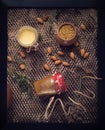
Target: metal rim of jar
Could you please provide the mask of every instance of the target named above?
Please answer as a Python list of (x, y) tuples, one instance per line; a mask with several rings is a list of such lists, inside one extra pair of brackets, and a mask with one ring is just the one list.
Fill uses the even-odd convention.
[[(16, 35), (16, 38), (18, 42), (21, 46), (26, 48), (30, 47), (35, 44), (38, 40), (39, 35), (36, 29), (31, 26), (25, 26), (21, 27), (18, 31)], [(35, 32), (35, 36), (36, 38), (29, 46), (28, 43), (25, 47), (23, 44), (20, 40), (19, 38), (19, 34), (24, 30), (26, 29), (29, 29), (34, 31)]]

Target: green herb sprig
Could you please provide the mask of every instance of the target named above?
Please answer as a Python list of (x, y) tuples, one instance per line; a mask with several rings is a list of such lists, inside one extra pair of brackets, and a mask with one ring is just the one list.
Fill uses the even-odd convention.
[(24, 75), (14, 70), (10, 71), (7, 72), (11, 75), (11, 76), (14, 81), (16, 81), (23, 92), (27, 92), (27, 93), (29, 96), (31, 92), (31, 88), (32, 88), (30, 84), (30, 82), (31, 78), (27, 77)]

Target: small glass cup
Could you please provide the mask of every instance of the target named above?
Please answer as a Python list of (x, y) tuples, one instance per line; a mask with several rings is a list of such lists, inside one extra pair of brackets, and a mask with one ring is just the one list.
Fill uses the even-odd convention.
[(36, 29), (30, 26), (23, 26), (22, 29), (21, 27), (17, 33), (16, 38), (18, 42), (22, 47), (26, 48), (26, 52), (28, 53), (32, 50), (37, 51), (38, 49), (38, 45), (39, 47), (38, 41), (37, 43), (39, 35)]

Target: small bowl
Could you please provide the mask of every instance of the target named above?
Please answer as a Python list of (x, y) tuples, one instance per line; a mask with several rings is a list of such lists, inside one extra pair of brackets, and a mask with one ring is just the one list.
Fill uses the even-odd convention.
[(69, 46), (74, 44), (77, 40), (78, 36), (78, 32), (76, 27), (71, 23), (65, 23), (61, 24), (58, 28), (57, 33), (55, 35), (57, 43), (58, 43), (63, 46)]
[[(30, 26), (23, 26), (22, 28), (19, 29), (18, 33), (17, 32), (16, 38), (18, 42), (22, 47), (24, 47), (24, 48), (29, 48), (29, 47), (32, 47), (38, 41), (38, 36), (39, 36), (37, 30), (34, 28)], [(26, 37), (26, 39), (21, 37)], [(30, 36), (27, 34), (30, 33)], [(25, 32), (26, 30), (27, 32)], [(29, 41), (29, 39), (31, 40)], [(31, 37), (30, 36), (31, 36)], [(30, 38), (31, 38), (31, 39)]]

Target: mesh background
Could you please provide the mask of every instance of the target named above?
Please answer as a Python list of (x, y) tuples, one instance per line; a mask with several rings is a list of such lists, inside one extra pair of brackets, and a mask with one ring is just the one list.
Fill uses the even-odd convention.
[[(8, 112), (8, 122), (45, 122), (44, 118), (43, 120), (44, 111), (49, 101), (49, 98), (41, 98), (36, 95), (33, 88), (33, 82), (52, 74), (56, 71), (60, 72), (64, 74), (65, 80), (67, 87), (67, 91), (65, 95), (61, 95), (60, 97), (65, 105), (66, 109), (70, 106), (70, 115), (66, 119), (59, 103), (55, 107), (51, 117), (48, 122), (52, 123), (69, 122), (78, 122), (83, 123), (96, 122), (97, 116), (97, 81), (90, 79), (86, 79), (82, 81), (82, 86), (79, 85), (80, 79), (81, 77), (87, 74), (83, 70), (89, 71), (97, 75), (98, 64), (97, 55), (97, 10), (93, 9), (37, 9), (33, 8), (29, 9), (21, 8), (23, 9), (9, 9), (8, 12), (8, 55), (12, 55), (14, 61), (21, 60), (18, 55), (21, 50), (25, 50), (18, 43), (16, 39), (16, 35), (19, 29), (23, 26), (29, 25), (37, 29), (40, 35), (40, 37), (38, 41), (40, 45), (39, 46), (39, 50), (36, 52), (31, 52), (30, 54), (26, 54), (26, 58), (23, 60), (26, 65), (26, 69), (24, 71), (20, 71), (19, 66), (17, 62), (7, 63), (8, 70), (12, 66), (19, 72), (23, 74), (28, 75), (32, 79), (31, 83), (32, 89), (31, 96), (21, 90), (16, 82), (12, 79), (10, 74), (8, 74), (7, 79), (12, 88), (13, 95), (13, 101), (11, 106)], [(54, 32), (52, 26), (53, 21), (58, 25), (65, 22), (71, 22), (77, 27), (79, 31), (79, 35), (78, 40), (80, 43), (80, 47), (62, 47), (56, 43), (54, 36)], [(46, 47), (51, 46), (53, 50), (53, 55), (59, 50), (63, 50), (65, 57), (59, 57), (59, 59), (68, 61), (71, 65), (68, 67), (64, 67), (63, 65), (55, 66), (52, 60), (50, 60), (50, 56), (46, 52)], [(96, 97), (92, 100), (88, 99), (76, 94), (74, 94), (73, 90), (79, 90), (89, 95), (85, 87), (89, 88), (95, 93)], [(79, 53), (79, 48), (84, 48), (90, 52), (89, 58), (85, 59), (87, 60), (82, 59)], [(81, 103), (88, 110), (85, 112), (80, 109), (76, 105), (69, 101), (68, 96), (72, 97), (76, 101)], [(36, 18), (46, 16), (45, 15), (49, 16), (49, 20), (42, 25), (36, 22)], [(48, 72), (44, 70), (43, 65), (44, 63), (48, 63), (51, 67), (51, 71)], [(72, 49), (76, 56), (75, 60), (70, 60), (69, 53)], [(85, 32), (80, 29), (79, 30), (81, 22), (85, 24), (87, 28)], [(58, 12), (61, 14), (57, 17)], [(72, 70), (75, 73), (71, 73)]]

